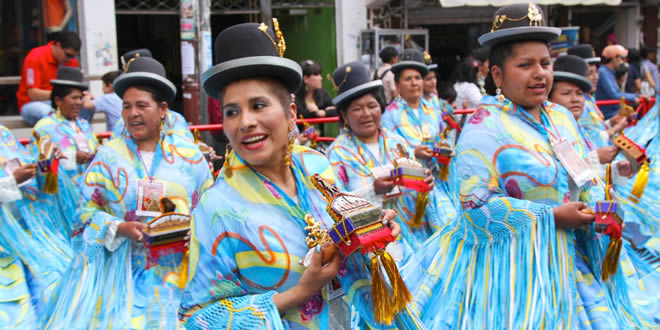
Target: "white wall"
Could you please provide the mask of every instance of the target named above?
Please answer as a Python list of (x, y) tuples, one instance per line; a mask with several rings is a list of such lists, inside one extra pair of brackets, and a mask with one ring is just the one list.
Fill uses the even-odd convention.
[[(94, 0), (77, 0), (77, 9), (79, 34), (82, 41), (81, 54), (81, 68), (84, 73), (88, 75), (102, 75), (109, 71), (120, 69), (118, 64), (115, 11), (115, 4), (114, 0), (106, 0), (102, 1)], [(98, 80), (96, 81), (90, 81), (90, 90), (93, 95), (98, 96), (102, 95), (102, 82)]]
[(633, 7), (628, 7), (620, 8), (616, 13), (617, 21), (614, 27), (615, 34), (617, 38), (618, 43), (627, 48), (639, 48), (640, 42), (640, 27), (637, 22), (641, 19), (639, 5), (638, 3)]
[(360, 59), (360, 31), (367, 28), (367, 12), (365, 0), (335, 0), (336, 29), (337, 47), (337, 66), (341, 66), (345, 63), (358, 60)]

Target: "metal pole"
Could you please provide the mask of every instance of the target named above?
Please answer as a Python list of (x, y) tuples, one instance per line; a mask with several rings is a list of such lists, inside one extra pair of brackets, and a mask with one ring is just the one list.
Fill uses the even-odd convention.
[(260, 6), (260, 11), (261, 21), (270, 26), (272, 21), (272, 1), (270, 0), (259, 0)]
[(197, 31), (199, 28), (199, 7), (200, 0), (180, 0), (180, 21), (181, 47), (182, 81), (184, 113), (187, 122), (194, 124), (200, 124), (200, 94), (199, 71), (199, 62), (197, 54), (199, 49), (198, 44), (199, 40)]

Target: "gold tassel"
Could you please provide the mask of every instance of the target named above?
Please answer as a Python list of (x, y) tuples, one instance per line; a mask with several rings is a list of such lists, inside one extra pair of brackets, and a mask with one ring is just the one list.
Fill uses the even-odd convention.
[(607, 281), (610, 277), (615, 275), (617, 271), (622, 244), (622, 240), (620, 239), (610, 241), (603, 262), (602, 273), (601, 277), (603, 281)]
[(641, 166), (639, 170), (632, 189), (630, 198), (633, 202), (638, 203), (641, 198), (643, 194), (648, 181), (650, 170), (648, 160), (645, 160)]
[(187, 249), (183, 257), (181, 264), (181, 269), (178, 280), (177, 286), (182, 289), (185, 288), (187, 281), (188, 277), (189, 259), (189, 252)]
[(412, 220), (410, 224), (412, 228), (418, 228), (421, 226), (423, 217), (424, 217), (425, 211), (428, 201), (428, 192), (419, 192), (416, 198), (415, 208), (415, 212)]
[(396, 263), (388, 252), (382, 250), (381, 261), (392, 286), (392, 310), (393, 314), (397, 314), (405, 309), (408, 304), (413, 298), (401, 276), (397, 267)]
[(50, 171), (45, 174), (45, 180), (43, 188), (43, 192), (47, 194), (54, 194), (58, 192), (58, 186), (57, 173), (52, 173), (54, 172)]
[(371, 260), (372, 293), (375, 320), (380, 323), (391, 324), (393, 317), (391, 296), (382, 272), (379, 260), (380, 252), (376, 251), (376, 255)]
[(225, 150), (225, 154), (224, 161), (222, 169), (226, 177), (228, 178), (232, 177), (233, 172), (230, 164), (229, 161), (230, 156), (232, 149), (230, 144), (227, 144)]
[(439, 166), (438, 179), (441, 181), (447, 181), (449, 176), (449, 164), (439, 164)]

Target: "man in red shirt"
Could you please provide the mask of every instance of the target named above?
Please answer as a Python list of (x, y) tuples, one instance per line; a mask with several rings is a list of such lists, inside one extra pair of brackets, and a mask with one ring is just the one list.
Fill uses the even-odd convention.
[(26, 124), (33, 126), (36, 122), (49, 113), (52, 109), (50, 100), (52, 87), (49, 80), (56, 79), (57, 68), (61, 65), (79, 67), (76, 57), (80, 54), (81, 41), (76, 33), (68, 31), (62, 31), (56, 33), (52, 41), (46, 45), (34, 48), (27, 55), (24, 60), (22, 70), (21, 79), (17, 93), (19, 110)]

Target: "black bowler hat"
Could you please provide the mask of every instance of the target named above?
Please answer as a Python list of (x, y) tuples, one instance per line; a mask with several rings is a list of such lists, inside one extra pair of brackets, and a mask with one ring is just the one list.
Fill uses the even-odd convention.
[(424, 54), (422, 51), (415, 49), (405, 49), (400, 56), (400, 61), (391, 67), (391, 71), (395, 74), (405, 69), (414, 69), (419, 71), (423, 77), (427, 75), (429, 70), (425, 63), (425, 59)]
[(579, 44), (568, 49), (567, 54), (571, 55), (575, 55), (580, 57), (585, 60), (589, 64), (599, 64), (601, 60), (596, 54), (591, 44)]
[(148, 49), (144, 48), (140, 49), (137, 49), (129, 51), (123, 54), (120, 58), (122, 66), (122, 69), (126, 70), (127, 63), (132, 59), (138, 57), (147, 57), (151, 58), (152, 57), (152, 53)]
[(333, 83), (338, 89), (338, 95), (333, 99), (333, 103), (337, 106), (341, 104), (348, 103), (361, 96), (371, 91), (378, 89), (382, 87), (382, 80), (371, 80), (367, 67), (363, 64), (357, 61), (354, 61), (339, 67), (334, 71), (332, 77)]
[(64, 66), (60, 66), (56, 73), (56, 79), (50, 80), (50, 84), (53, 86), (59, 85), (60, 86), (71, 87), (76, 88), (82, 90), (87, 90), (88, 86), (83, 79), (83, 74), (80, 69), (74, 67)]
[(548, 42), (552, 41), (560, 35), (561, 29), (547, 26), (542, 9), (532, 3), (522, 3), (503, 7), (496, 11), (490, 32), (480, 36), (478, 40), (481, 46), (490, 47), (500, 43), (512, 41), (527, 40), (542, 40)]
[(164, 66), (159, 62), (153, 58), (140, 56), (135, 58), (130, 61), (125, 69), (125, 73), (116, 78), (113, 84), (114, 90), (119, 97), (123, 98), (124, 92), (131, 86), (145, 85), (153, 87), (160, 91), (165, 99), (168, 103), (172, 101), (176, 94), (176, 86), (166, 78), (166, 74)]
[(276, 19), (273, 19), (274, 30), (263, 23), (245, 23), (232, 26), (224, 30), (216, 37), (215, 44), (216, 60), (218, 64), (203, 72), (201, 76), (201, 82), (206, 93), (211, 97), (218, 98), (219, 91), (231, 83), (238, 80), (255, 77), (272, 77), (282, 82), (288, 89), (292, 93), (298, 90), (302, 82), (302, 70), (298, 63), (283, 57), (286, 46), (283, 35), (279, 29), (279, 25)]
[(564, 81), (572, 83), (578, 86), (585, 92), (587, 92), (591, 90), (593, 86), (592, 82), (586, 78), (588, 67), (587, 62), (579, 56), (571, 55), (564, 55), (556, 58), (554, 65), (554, 81)]

